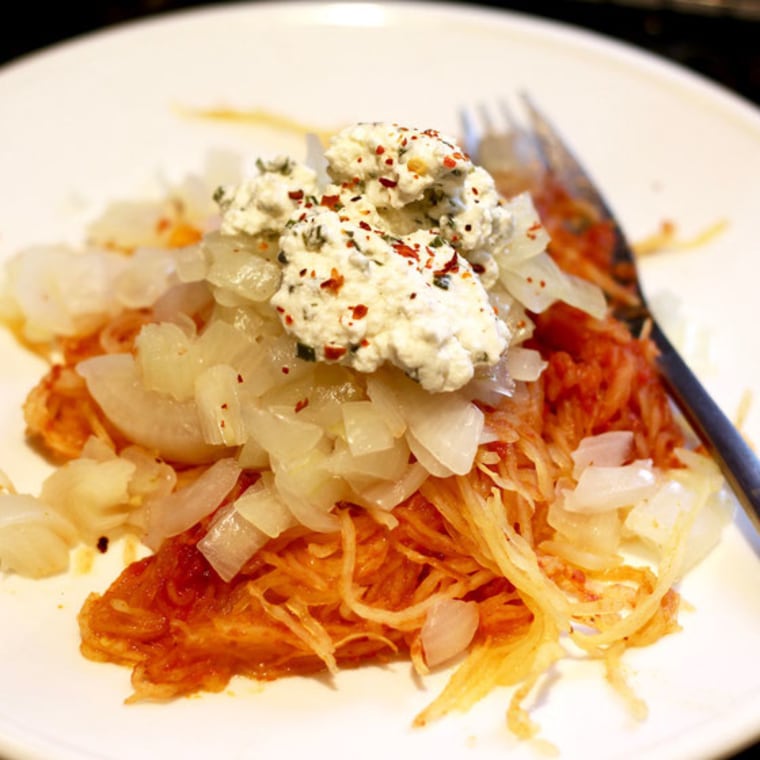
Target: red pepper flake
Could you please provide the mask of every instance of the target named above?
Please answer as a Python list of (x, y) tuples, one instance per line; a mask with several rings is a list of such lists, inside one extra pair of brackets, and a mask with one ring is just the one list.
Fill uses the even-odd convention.
[(321, 200), (320, 205), (334, 210), (339, 203), (340, 195), (323, 195)]
[(387, 188), (395, 188), (397, 185), (397, 181), (382, 177), (380, 177), (378, 181), (383, 186)]
[(320, 288), (328, 290), (334, 294), (339, 292), (345, 281), (345, 279), (334, 266), (331, 270), (331, 277), (320, 283)]
[(418, 293), (414, 292), (409, 295), (410, 300), (414, 300), (417, 298), (417, 294)]
[(283, 307), (279, 306), (277, 306), (276, 308), (277, 312), (281, 314), (285, 313), (285, 309)]
[(226, 427), (226, 423), (224, 419), (222, 419), (219, 424), (221, 429)]
[(419, 260), (419, 256), (417, 252), (409, 246), (401, 242), (398, 242), (392, 245), (394, 250), (398, 255), (415, 260)]
[(385, 150), (384, 146), (380, 145), (378, 145), (375, 151), (376, 155), (380, 155), (384, 154)]
[(536, 240), (537, 234), (541, 230), (541, 225), (539, 222), (536, 222), (527, 230), (526, 235), (532, 240)]
[(298, 413), (304, 409), (309, 405), (309, 401), (308, 397), (298, 401), (295, 405), (294, 409), (295, 413)]
[(526, 281), (530, 284), (534, 283), (533, 282), (533, 278), (530, 276), (526, 278)]
[(352, 315), (354, 319), (362, 319), (367, 315), (368, 311), (368, 307), (363, 304), (359, 304), (352, 307)]
[(244, 381), (242, 374), (238, 373), (237, 376), (237, 382), (241, 385)]
[(364, 230), (367, 231), (371, 231), (371, 226), (366, 222), (362, 220), (359, 223), (359, 227)]
[(304, 196), (303, 190), (297, 190), (293, 191), (289, 191), (288, 196), (291, 200), (298, 201), (302, 200)]
[(434, 276), (439, 277), (459, 272), (459, 265), (458, 256), (455, 251), (452, 256), (444, 265), (441, 269), (434, 271)]
[(472, 269), (475, 273), (479, 275), (484, 273), (486, 271), (484, 266), (481, 264), (477, 263), (473, 263), (472, 265)]
[(221, 404), (221, 408), (222, 410), (226, 410), (228, 409), (228, 405), (226, 402)]
[(286, 374), (285, 375), (289, 374), (290, 369), (286, 366), (282, 366), (281, 369), (282, 374)]
[(357, 163), (362, 163), (363, 159), (362, 155), (356, 158)]
[(96, 546), (98, 551), (102, 554), (104, 554), (107, 552), (109, 544), (109, 538), (106, 536), (102, 536), (98, 538)]
[(171, 226), (171, 221), (165, 217), (161, 217), (156, 224), (156, 233), (160, 234), (167, 231)]
[(306, 275), (308, 270), (305, 268), (304, 268), (299, 271), (299, 275), (302, 277), (304, 277)]
[(455, 168), (457, 165), (456, 159), (451, 156), (446, 156), (443, 161), (443, 165), (448, 168)]
[(474, 195), (478, 195), (479, 193), (479, 191), (477, 187), (472, 187), (472, 192)]
[(546, 283), (545, 280), (541, 280), (539, 284), (541, 288), (545, 288), (546, 287)]
[(286, 325), (291, 326), (294, 322), (293, 318), (290, 314), (286, 314), (284, 320), (286, 324)]
[(347, 349), (344, 347), (337, 346), (333, 346), (325, 345), (324, 348), (324, 355), (327, 360), (339, 360), (346, 353)]
[(370, 344), (369, 340), (365, 339), (364, 339), (360, 342), (360, 346), (364, 348), (365, 348), (370, 345)]
[(388, 166), (393, 166), (394, 160), (391, 158), (389, 158), (385, 160), (385, 164)]

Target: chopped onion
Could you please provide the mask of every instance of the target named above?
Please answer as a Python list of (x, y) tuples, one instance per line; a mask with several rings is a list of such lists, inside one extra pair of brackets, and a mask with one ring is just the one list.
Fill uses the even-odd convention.
[(71, 460), (53, 472), (43, 483), (40, 495), (42, 501), (55, 506), (61, 513), (67, 515), (77, 527), (80, 536), (93, 544), (100, 535), (107, 535), (119, 526), (125, 523), (131, 510), (129, 488), (130, 481), (136, 469), (136, 464), (115, 456), (103, 461), (85, 458)]
[(228, 446), (234, 446), (244, 443), (247, 437), (246, 428), (242, 417), (238, 389), (239, 382), (237, 370), (226, 364), (211, 365), (197, 377), (195, 383), (195, 397), (200, 425), (203, 437), (207, 443)]
[(225, 582), (229, 582), (240, 570), (247, 561), (269, 540), (268, 536), (239, 514), (233, 505), (227, 505), (214, 518), (207, 533), (197, 544), (198, 548), (217, 573)]
[(633, 431), (609, 431), (597, 435), (583, 438), (572, 455), (574, 466), (573, 476), (577, 479), (585, 468), (590, 465), (617, 467), (623, 465), (629, 458), (633, 449)]
[(563, 506), (567, 511), (585, 513), (601, 512), (631, 506), (655, 493), (659, 485), (659, 481), (650, 460), (642, 460), (618, 467), (609, 467), (590, 465), (584, 469), (574, 490), (565, 490)]
[(275, 538), (295, 523), (294, 517), (276, 490), (273, 474), (268, 472), (262, 475), (257, 482), (248, 488), (235, 502), (235, 507), (240, 514), (270, 538)]
[(434, 603), (428, 612), (421, 630), (421, 641), (426, 663), (430, 667), (435, 667), (451, 659), (464, 652), (470, 644), (477, 630), (479, 623), (479, 611), (476, 603), (444, 598)]
[(720, 539), (722, 529), (731, 521), (735, 503), (715, 463), (706, 456), (685, 450), (677, 450), (677, 455), (687, 467), (667, 471), (665, 482), (650, 498), (643, 500), (628, 513), (624, 526), (660, 552), (665, 549), (682, 515), (695, 511), (694, 520), (687, 539), (680, 573), (685, 572), (706, 556)]
[(418, 461), (407, 466), (403, 475), (397, 479), (379, 481), (372, 485), (362, 487), (361, 491), (357, 493), (354, 500), (365, 506), (374, 507), (384, 511), (389, 511), (413, 494), (420, 488), (430, 474)]
[(46, 503), (32, 496), (13, 493), (0, 492), (0, 570), (32, 578), (46, 577), (66, 570), (69, 564), (69, 551), (77, 539), (77, 532), (73, 524)]
[(506, 365), (509, 375), (513, 381), (517, 381), (532, 382), (538, 379), (543, 371), (548, 365), (539, 352), (535, 350), (517, 346), (509, 349), (506, 355)]
[(204, 441), (200, 429), (197, 409), (194, 402), (178, 402), (172, 398), (145, 389), (138, 375), (132, 356), (128, 354), (111, 354), (93, 357), (77, 364), (77, 371), (85, 379), (89, 392), (111, 422), (129, 439), (145, 448), (154, 450), (171, 461), (195, 463), (210, 461), (221, 454), (223, 450)]
[(418, 459), (428, 461), (428, 468), (434, 475), (439, 473), (465, 475), (470, 471), (478, 447), (484, 424), (484, 416), (482, 411), (462, 395), (454, 393), (432, 395), (415, 388), (415, 393), (402, 398), (404, 414), (408, 425), (407, 440), (412, 451)]
[(393, 448), (395, 441), (394, 437), (377, 406), (370, 401), (354, 401), (344, 403), (341, 407), (347, 442), (352, 454), (359, 456), (371, 454)]
[(148, 528), (144, 541), (151, 548), (157, 548), (165, 538), (176, 535), (189, 528), (201, 519), (212, 513), (219, 506), (235, 485), (240, 473), (240, 466), (233, 458), (225, 458), (219, 460), (206, 470), (191, 484), (163, 498), (149, 502)]

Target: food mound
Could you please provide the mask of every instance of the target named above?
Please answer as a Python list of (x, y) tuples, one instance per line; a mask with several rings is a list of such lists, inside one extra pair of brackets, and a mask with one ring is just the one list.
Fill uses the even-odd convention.
[[(535, 730), (520, 704), (533, 685), (571, 646), (607, 663), (610, 682), (634, 702), (617, 666), (626, 648), (649, 644), (678, 628), (676, 580), (716, 542), (723, 483), (711, 460), (689, 447), (654, 367), (655, 347), (610, 316), (608, 303), (631, 295), (614, 284), (611, 261), (612, 229), (548, 177), (533, 177), (530, 190), (514, 193), (441, 134), (386, 124), (358, 124), (343, 131), (305, 164), (284, 156), (260, 161), (249, 177), (219, 184), (211, 211), (184, 185), (160, 208), (117, 203), (92, 227), (86, 249), (47, 248), (24, 251), (8, 264), (5, 306), (26, 341), (46, 349), (53, 364), (24, 406), (30, 436), (62, 462), (34, 497), (7, 490), (0, 501), (0, 561), (5, 569), (39, 577), (66, 569), (71, 547), (81, 542), (104, 549), (110, 539), (135, 534), (152, 552), (129, 565), (102, 595), (90, 595), (79, 616), (84, 656), (132, 667), (133, 700), (171, 698), (203, 690), (221, 691), (235, 674), (267, 679), (407, 657), (419, 673), (461, 660), (443, 693), (415, 719), (418, 724), (471, 705), (497, 686), (516, 686), (508, 714), (511, 728), (523, 737)], [(654, 562), (632, 561), (630, 553), (645, 546)]]

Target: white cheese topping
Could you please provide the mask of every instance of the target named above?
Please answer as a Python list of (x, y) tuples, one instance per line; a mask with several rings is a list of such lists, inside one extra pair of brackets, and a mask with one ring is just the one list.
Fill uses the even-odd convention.
[[(399, 367), (430, 392), (453, 391), (468, 383), (480, 368), (495, 367), (515, 336), (504, 313), (497, 314), (491, 303), (511, 303), (502, 283), (508, 270), (516, 225), (510, 207), (497, 193), (492, 176), (472, 163), (455, 143), (432, 130), (421, 131), (390, 124), (359, 124), (338, 133), (325, 153), (330, 184), (319, 188), (315, 172), (287, 158), (258, 164), (259, 173), (237, 188), (219, 190), (217, 197), (223, 212), (222, 234), (258, 236), (278, 245), (282, 279), (270, 301), (287, 332), (296, 337), (300, 358), (344, 364), (368, 373), (389, 362)], [(495, 287), (502, 295), (491, 300), (488, 291)]]

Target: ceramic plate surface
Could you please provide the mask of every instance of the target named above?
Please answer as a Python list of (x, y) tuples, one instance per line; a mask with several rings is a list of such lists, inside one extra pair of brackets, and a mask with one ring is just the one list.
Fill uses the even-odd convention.
[[(701, 245), (648, 258), (643, 263), (646, 290), (667, 313), (666, 326), (725, 411), (733, 418), (754, 391), (756, 403), (746, 416), (745, 430), (760, 442), (760, 346), (754, 314), (760, 277), (760, 114), (748, 104), (691, 74), (637, 51), (568, 27), (476, 8), (426, 4), (272, 4), (218, 6), (116, 28), (31, 56), (0, 70), (0, 258), (30, 243), (79, 240), (86, 224), (108, 201), (152, 194), (164, 181), (202, 170), (210, 151), (231, 151), (251, 159), (286, 151), (303, 158), (302, 139), (280, 130), (187, 118), (187, 108), (263, 109), (326, 129), (359, 120), (389, 120), (458, 134), (457, 108), (527, 89), (559, 126), (598, 180), (632, 239), (643, 238), (671, 219), (684, 239), (724, 222), (722, 232)], [(123, 565), (118, 549), (98, 558), (92, 571), (34, 583), (10, 576), (0, 578), (0, 756), (11, 758), (236, 758), (298, 757), (363, 758), (540, 758), (535, 743), (520, 744), (506, 732), (504, 715), (510, 693), (497, 691), (467, 714), (454, 714), (424, 729), (411, 728), (412, 717), (439, 692), (445, 672), (419, 682), (405, 665), (362, 668), (334, 679), (294, 678), (263, 686), (236, 679), (226, 692), (166, 704), (123, 705), (130, 691), (128, 670), (85, 660), (79, 655), (76, 613), (86, 593), (103, 589)], [(741, 514), (720, 545), (680, 586), (692, 609), (682, 614), (683, 631), (626, 658), (631, 683), (650, 708), (647, 721), (636, 723), (604, 679), (600, 666), (568, 660), (531, 700), (532, 716), (565, 758), (708, 758), (755, 740), (760, 724), (760, 592), (758, 545)], [(45, 367), (3, 331), (0, 335), (0, 467), (12, 476), (19, 491), (37, 492), (47, 467), (24, 444), (20, 404)]]

